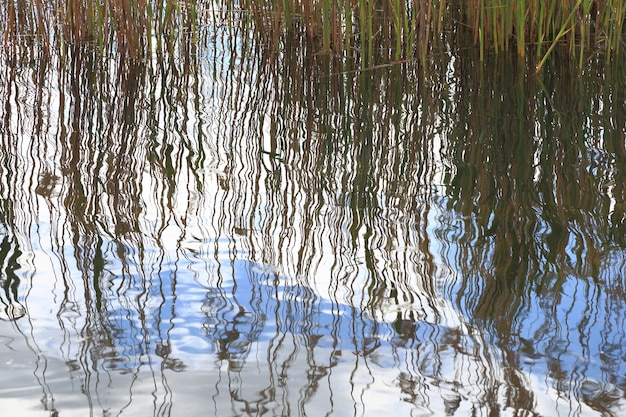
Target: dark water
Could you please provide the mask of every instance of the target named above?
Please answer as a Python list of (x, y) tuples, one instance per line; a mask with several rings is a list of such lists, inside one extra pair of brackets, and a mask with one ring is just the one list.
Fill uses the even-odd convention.
[(0, 87), (0, 414), (27, 416), (467, 416), (626, 416), (626, 62), (606, 65), (602, 56), (590, 57), (582, 70), (569, 68), (559, 51), (537, 77), (518, 58), (501, 55), (479, 63), (474, 49), (447, 47), (427, 60), (365, 69), (323, 56), (304, 58), (287, 45), (287, 53), (274, 55), (225, 32), (208, 29), (200, 43), (140, 64), (79, 50), (48, 59), (26, 54), (1, 61)]

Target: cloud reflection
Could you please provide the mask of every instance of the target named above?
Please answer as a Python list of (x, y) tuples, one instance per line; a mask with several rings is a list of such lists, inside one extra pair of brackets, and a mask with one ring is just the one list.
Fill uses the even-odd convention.
[[(624, 408), (624, 344), (623, 137), (623, 93), (608, 76), (580, 80), (571, 74), (532, 79), (515, 63), (497, 57), (479, 72), (459, 50), (431, 57), (431, 71), (410, 64), (357, 72), (324, 56), (305, 58), (294, 52), (269, 55), (225, 31), (206, 28), (203, 53), (157, 54), (151, 61), (133, 63), (80, 53), (63, 62), (42, 60), (35, 64), (3, 63), (0, 87), (3, 98), (0, 163), (2, 303), (6, 315), (19, 324), (1, 329), (6, 369), (16, 374), (18, 396), (7, 378), (0, 379), (0, 396), (15, 399), (24, 416), (42, 405), (28, 384), (34, 369), (47, 411), (172, 416), (186, 412), (221, 415), (499, 415), (618, 415)], [(9, 313), (9, 306), (20, 306), (21, 314)]]

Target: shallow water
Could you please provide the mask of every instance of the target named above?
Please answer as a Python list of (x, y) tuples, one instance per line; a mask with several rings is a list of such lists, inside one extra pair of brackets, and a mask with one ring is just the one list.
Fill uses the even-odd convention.
[(304, 58), (294, 50), (274, 56), (220, 30), (207, 29), (200, 46), (140, 64), (77, 50), (64, 59), (25, 55), (3, 61), (0, 73), (0, 320), (0, 408), (21, 416), (191, 416), (281, 416), (480, 415), (614, 416), (626, 414), (626, 79), (623, 62), (605, 66), (601, 56), (589, 60), (581, 72), (563, 65), (558, 53), (538, 77), (514, 57), (490, 57), (481, 65), (471, 48), (445, 48), (421, 66), (415, 62), (361, 69), (323, 56)]

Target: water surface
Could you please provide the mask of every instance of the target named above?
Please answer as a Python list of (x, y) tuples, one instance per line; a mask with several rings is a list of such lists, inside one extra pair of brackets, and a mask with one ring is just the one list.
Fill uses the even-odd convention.
[(225, 30), (206, 28), (200, 47), (156, 54), (151, 61), (138, 63), (118, 57), (104, 58), (86, 47), (63, 58), (24, 54), (1, 61), (0, 83), (0, 408), (21, 416), (283, 416), (476, 415), (615, 416), (626, 414), (626, 64), (592, 56), (581, 70), (568, 68), (559, 52), (536, 77), (519, 58), (502, 55), (480, 62), (472, 49), (448, 46), (424, 62), (374, 63), (369, 68), (321, 55), (304, 57), (292, 48), (275, 55)]

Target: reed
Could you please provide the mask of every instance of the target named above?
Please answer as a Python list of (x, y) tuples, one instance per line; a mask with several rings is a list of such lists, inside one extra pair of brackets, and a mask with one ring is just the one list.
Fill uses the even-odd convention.
[(357, 51), (365, 56), (371, 56), (374, 48), (393, 48), (395, 58), (410, 56), (418, 52), (424, 54), (431, 43), (431, 26), (441, 27), (441, 20), (447, 3), (443, 0), (274, 0), (241, 0), (238, 4), (230, 3), (224, 4), (228, 8), (233, 7), (232, 12), (245, 12), (250, 18), (247, 22), (260, 40), (270, 43), (276, 40), (282, 34), (296, 34), (302, 37), (307, 46), (312, 48), (318, 53), (325, 53), (339, 56)]
[[(308, 43), (317, 48), (318, 52), (340, 54), (356, 49), (366, 56), (371, 56), (373, 47), (393, 48), (397, 60), (428, 54), (433, 43), (447, 31), (462, 32), (469, 29), (482, 58), (488, 52), (498, 53), (514, 50), (523, 58), (529, 53), (537, 62), (537, 71), (542, 68), (547, 58), (556, 47), (564, 47), (572, 57), (577, 57), (579, 66), (596, 51), (605, 50), (607, 58), (621, 49), (624, 42), (623, 24), (626, 19), (626, 3), (622, 0), (471, 0), (452, 2), (441, 0), (286, 0), (279, 2), (272, 0), (244, 0), (237, 6), (252, 13), (251, 23), (256, 33), (263, 37), (271, 33), (274, 40), (277, 33), (303, 33)], [(290, 14), (285, 13), (284, 3), (289, 3)], [(261, 7), (252, 5), (262, 3)]]
[(310, 48), (311, 52), (337, 56), (360, 55), (365, 66), (376, 49), (389, 49), (395, 61), (419, 57), (423, 60), (432, 50), (434, 44), (451, 33), (469, 34), (480, 51), (481, 59), (488, 53), (499, 53), (514, 50), (522, 57), (529, 55), (536, 59), (538, 71), (555, 48), (564, 48), (582, 65), (585, 59), (598, 51), (606, 51), (607, 59), (624, 48), (623, 24), (626, 19), (626, 3), (622, 0), (466, 0), (462, 1), (426, 0), (217, 0), (209, 1), (177, 0), (0, 0), (0, 13), (7, 17), (0, 24), (3, 38), (2, 49), (36, 45), (46, 51), (63, 49), (73, 45), (92, 45), (105, 52), (114, 50), (140, 60), (154, 49), (171, 49), (173, 43), (182, 36), (194, 39), (196, 28), (203, 25), (219, 23), (250, 31), (259, 42), (269, 48), (281, 48), (284, 36), (292, 36), (301, 47)]
[(195, 1), (173, 0), (32, 0), (14, 0), (12, 1), (0, 1), (0, 13), (8, 18), (0, 24), (2, 36), (2, 49), (13, 53), (21, 51), (26, 47), (35, 46), (47, 53), (58, 51), (62, 56), (67, 48), (90, 46), (105, 54), (114, 51), (140, 60), (155, 47), (165, 47), (177, 33), (185, 32), (190, 33), (199, 22), (198, 7)]
[(622, 48), (623, 39), (623, 25), (626, 18), (626, 4), (621, 0), (519, 0), (515, 1), (499, 0), (470, 0), (461, 4), (461, 11), (467, 23), (472, 29), (475, 42), (482, 50), (489, 48), (498, 51), (508, 50), (511, 44), (515, 44), (519, 55), (524, 56), (528, 50), (534, 51), (538, 61), (537, 70), (540, 70), (551, 51), (559, 45), (565, 47), (571, 55), (577, 57), (580, 67), (586, 57), (598, 50), (606, 50), (608, 58)]

